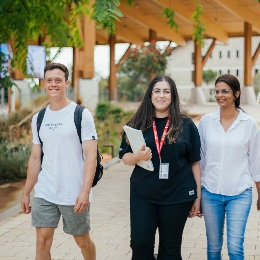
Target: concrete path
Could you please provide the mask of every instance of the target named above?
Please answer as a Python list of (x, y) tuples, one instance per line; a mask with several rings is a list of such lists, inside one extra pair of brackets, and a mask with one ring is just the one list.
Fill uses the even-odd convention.
[[(131, 253), (129, 239), (130, 228), (129, 221), (129, 179), (132, 168), (124, 165), (120, 162), (110, 167), (105, 171), (103, 179), (100, 182), (93, 190), (93, 195), (94, 199), (91, 208), (91, 236), (96, 245), (97, 251), (97, 260), (131, 260)], [(19, 214), (0, 222), (0, 260), (14, 260), (35, 259), (35, 229), (30, 226), (30, 215)], [(206, 259), (206, 242), (204, 220), (197, 218), (192, 219), (188, 219), (184, 232), (182, 251), (183, 259), (201, 260)], [(260, 213), (256, 209), (256, 192), (254, 188), (254, 200), (247, 227), (245, 239), (245, 260), (260, 260)], [(56, 230), (52, 250), (52, 258), (56, 260), (61, 259), (71, 260), (76, 259), (83, 259), (72, 237), (62, 232), (62, 226), (61, 222), (59, 228)], [(228, 259), (225, 245), (223, 255), (223, 260)]]
[[(93, 201), (91, 205), (91, 236), (96, 245), (97, 251), (97, 260), (131, 260), (130, 240), (129, 236), (130, 232), (129, 203), (129, 179), (133, 168), (126, 166), (121, 162), (112, 165), (105, 170), (104, 176), (100, 182), (93, 190)], [(18, 214), (14, 214), (19, 209), (18, 205), (5, 214), (0, 214), (0, 256), (0, 260), (16, 260), (35, 259), (35, 230), (30, 224), (30, 215)], [(188, 219), (185, 227), (182, 248), (182, 252), (183, 260), (201, 260), (206, 259), (206, 241), (204, 220), (198, 218)], [(249, 218), (245, 238), (245, 260), (260, 260), (260, 213), (256, 209), (256, 191), (254, 186), (254, 193), (253, 204)], [(62, 222), (55, 233), (52, 249), (52, 259), (57, 260), (84, 260), (72, 237), (62, 232)], [(199, 114), (213, 111), (217, 108), (213, 106), (206, 107), (204, 106), (186, 107), (190, 113)], [(260, 122), (257, 117), (260, 117), (260, 107), (255, 107), (251, 108), (247, 108), (248, 113), (255, 117)], [(228, 260), (225, 239), (224, 243), (223, 260)], [(1, 220), (10, 214), (15, 216)], [(156, 243), (155, 252), (157, 251), (158, 237)]]

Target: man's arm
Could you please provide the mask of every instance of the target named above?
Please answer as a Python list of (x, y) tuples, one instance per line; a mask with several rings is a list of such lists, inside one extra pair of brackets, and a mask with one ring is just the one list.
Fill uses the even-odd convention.
[(82, 189), (79, 195), (76, 200), (75, 204), (74, 211), (79, 213), (82, 212), (86, 211), (89, 201), (89, 195), (94, 177), (96, 169), (97, 161), (97, 140), (85, 140), (87, 141), (83, 141), (82, 145), (83, 153), (85, 157), (84, 170), (84, 177), (82, 187)]
[(30, 201), (30, 193), (34, 187), (38, 179), (38, 176), (41, 169), (41, 157), (42, 149), (40, 144), (33, 144), (31, 154), (28, 163), (27, 177), (22, 197), (21, 206), (23, 213), (28, 214), (31, 212)]

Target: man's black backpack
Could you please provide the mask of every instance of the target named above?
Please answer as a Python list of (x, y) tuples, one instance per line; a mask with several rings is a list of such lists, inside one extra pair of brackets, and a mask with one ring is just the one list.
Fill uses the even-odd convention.
[[(81, 128), (82, 114), (85, 107), (82, 106), (77, 104), (74, 114), (74, 121), (77, 131), (77, 133), (79, 137), (80, 143), (82, 143), (81, 134)], [(92, 185), (93, 188), (102, 177), (103, 173), (103, 167), (101, 164), (102, 155), (100, 154), (98, 148), (97, 151), (97, 165), (95, 174)], [(39, 131), (43, 120), (46, 109), (45, 107), (44, 109), (40, 110), (37, 119), (37, 129), (38, 135), (41, 145), (43, 145), (43, 144), (39, 135)], [(42, 154), (42, 159), (43, 157), (43, 152)]]

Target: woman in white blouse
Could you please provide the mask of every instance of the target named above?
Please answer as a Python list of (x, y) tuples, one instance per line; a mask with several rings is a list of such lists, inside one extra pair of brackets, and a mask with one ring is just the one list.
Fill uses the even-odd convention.
[(252, 202), (252, 184), (255, 180), (258, 194), (257, 209), (260, 210), (260, 132), (255, 120), (240, 109), (240, 84), (236, 77), (227, 74), (220, 77), (216, 80), (214, 94), (219, 107), (218, 111), (214, 113), (204, 115), (201, 119), (198, 127), (201, 139), (201, 162), (202, 184), (202, 209), (206, 225), (207, 245), (207, 252), (208, 260), (221, 260), (221, 252), (223, 243), (224, 221), (226, 217), (228, 253), (230, 260), (240, 260), (244, 259), (244, 236), (246, 225)]

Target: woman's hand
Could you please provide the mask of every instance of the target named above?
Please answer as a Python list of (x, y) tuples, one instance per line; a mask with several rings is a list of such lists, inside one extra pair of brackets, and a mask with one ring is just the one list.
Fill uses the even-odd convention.
[(134, 154), (134, 156), (137, 162), (138, 162), (142, 160), (146, 161), (151, 159), (152, 158), (152, 154), (151, 149), (144, 144), (138, 151), (138, 152)]
[(152, 157), (152, 153), (150, 148), (145, 146), (145, 144), (134, 154), (131, 152), (125, 153), (122, 159), (123, 163), (130, 166), (136, 165), (139, 161), (144, 160), (150, 160)]
[(256, 186), (258, 195), (257, 206), (257, 210), (260, 211), (260, 182), (256, 182)]
[(194, 202), (190, 212), (189, 213), (189, 218), (193, 218), (193, 217), (197, 216), (201, 218), (203, 215), (200, 210), (200, 198), (197, 198)]

